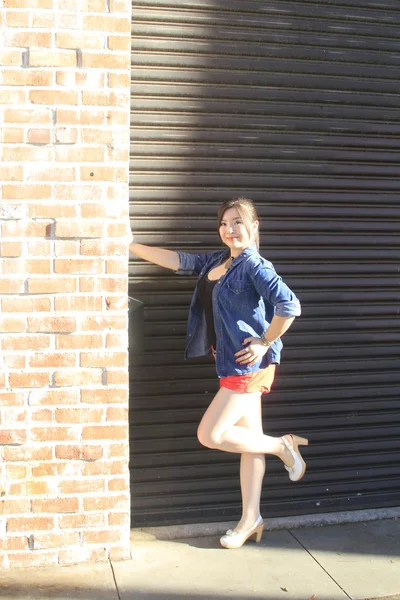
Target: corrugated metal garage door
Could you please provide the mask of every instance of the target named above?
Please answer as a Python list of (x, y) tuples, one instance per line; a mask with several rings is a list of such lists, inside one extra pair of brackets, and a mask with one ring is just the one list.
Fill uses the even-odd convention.
[[(400, 505), (400, 376), (399, 263), (400, 253), (399, 146), (400, 7), (398, 1), (364, 2), (276, 1), (272, 2), (205, 0), (176, 2), (159, 0), (134, 3), (132, 41), (131, 200), (132, 227), (139, 242), (188, 251), (218, 249), (219, 243), (215, 228), (217, 206), (224, 198), (246, 194), (257, 203), (261, 217), (262, 251), (302, 299), (303, 313), (286, 336), (283, 360), (273, 393), (264, 401), (265, 431), (275, 436), (294, 430), (309, 437), (307, 477), (297, 485), (290, 482), (278, 458), (268, 458), (263, 497), (264, 517)], [(196, 427), (217, 386), (212, 359), (183, 362), (185, 326), (194, 281), (132, 258), (130, 268), (130, 295), (145, 302), (145, 352), (131, 357), (131, 451), (132, 525), (153, 525), (234, 519), (240, 512), (238, 456), (203, 449), (196, 440)]]

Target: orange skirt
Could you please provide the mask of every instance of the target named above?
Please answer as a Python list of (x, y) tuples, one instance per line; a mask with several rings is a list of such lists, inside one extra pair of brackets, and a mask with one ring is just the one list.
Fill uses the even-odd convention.
[(266, 368), (250, 374), (229, 376), (224, 378), (220, 378), (220, 386), (228, 389), (242, 393), (249, 393), (260, 392), (263, 394), (269, 393), (275, 377), (276, 364), (271, 364)]

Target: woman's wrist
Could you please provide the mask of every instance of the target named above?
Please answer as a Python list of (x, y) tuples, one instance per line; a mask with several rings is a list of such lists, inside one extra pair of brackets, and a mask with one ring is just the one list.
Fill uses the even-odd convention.
[(260, 339), (261, 339), (261, 341), (264, 346), (269, 348), (271, 345), (272, 347), (273, 341), (266, 340), (265, 333), (263, 333)]

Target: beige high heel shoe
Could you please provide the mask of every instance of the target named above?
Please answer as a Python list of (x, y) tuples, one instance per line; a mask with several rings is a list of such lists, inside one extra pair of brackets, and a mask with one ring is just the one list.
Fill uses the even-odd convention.
[(288, 434), (292, 439), (292, 444), (288, 441), (287, 436), (283, 436), (281, 439), (291, 454), (294, 460), (294, 464), (291, 466), (284, 465), (286, 470), (289, 472), (289, 478), (293, 481), (298, 481), (304, 476), (306, 469), (306, 464), (303, 459), (298, 448), (299, 445), (308, 445), (308, 439), (292, 434)]
[(261, 541), (264, 525), (263, 519), (260, 515), (253, 526), (248, 530), (244, 532), (240, 533), (233, 530), (228, 530), (228, 532), (223, 536), (220, 539), (221, 546), (228, 549), (235, 549), (239, 548), (249, 539), (253, 537), (257, 543)]

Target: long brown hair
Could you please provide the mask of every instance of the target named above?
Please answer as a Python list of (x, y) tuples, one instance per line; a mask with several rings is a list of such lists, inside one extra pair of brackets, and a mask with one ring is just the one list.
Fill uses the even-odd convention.
[[(235, 208), (239, 214), (250, 237), (252, 235), (251, 226), (254, 222), (259, 220), (258, 217), (257, 212), (253, 203), (249, 198), (241, 197), (235, 197), (228, 200), (225, 200), (218, 209), (217, 217), (218, 221), (218, 230), (219, 230), (225, 211), (231, 208)], [(258, 250), (259, 248), (259, 232), (258, 229), (254, 235), (254, 241), (256, 244)]]

